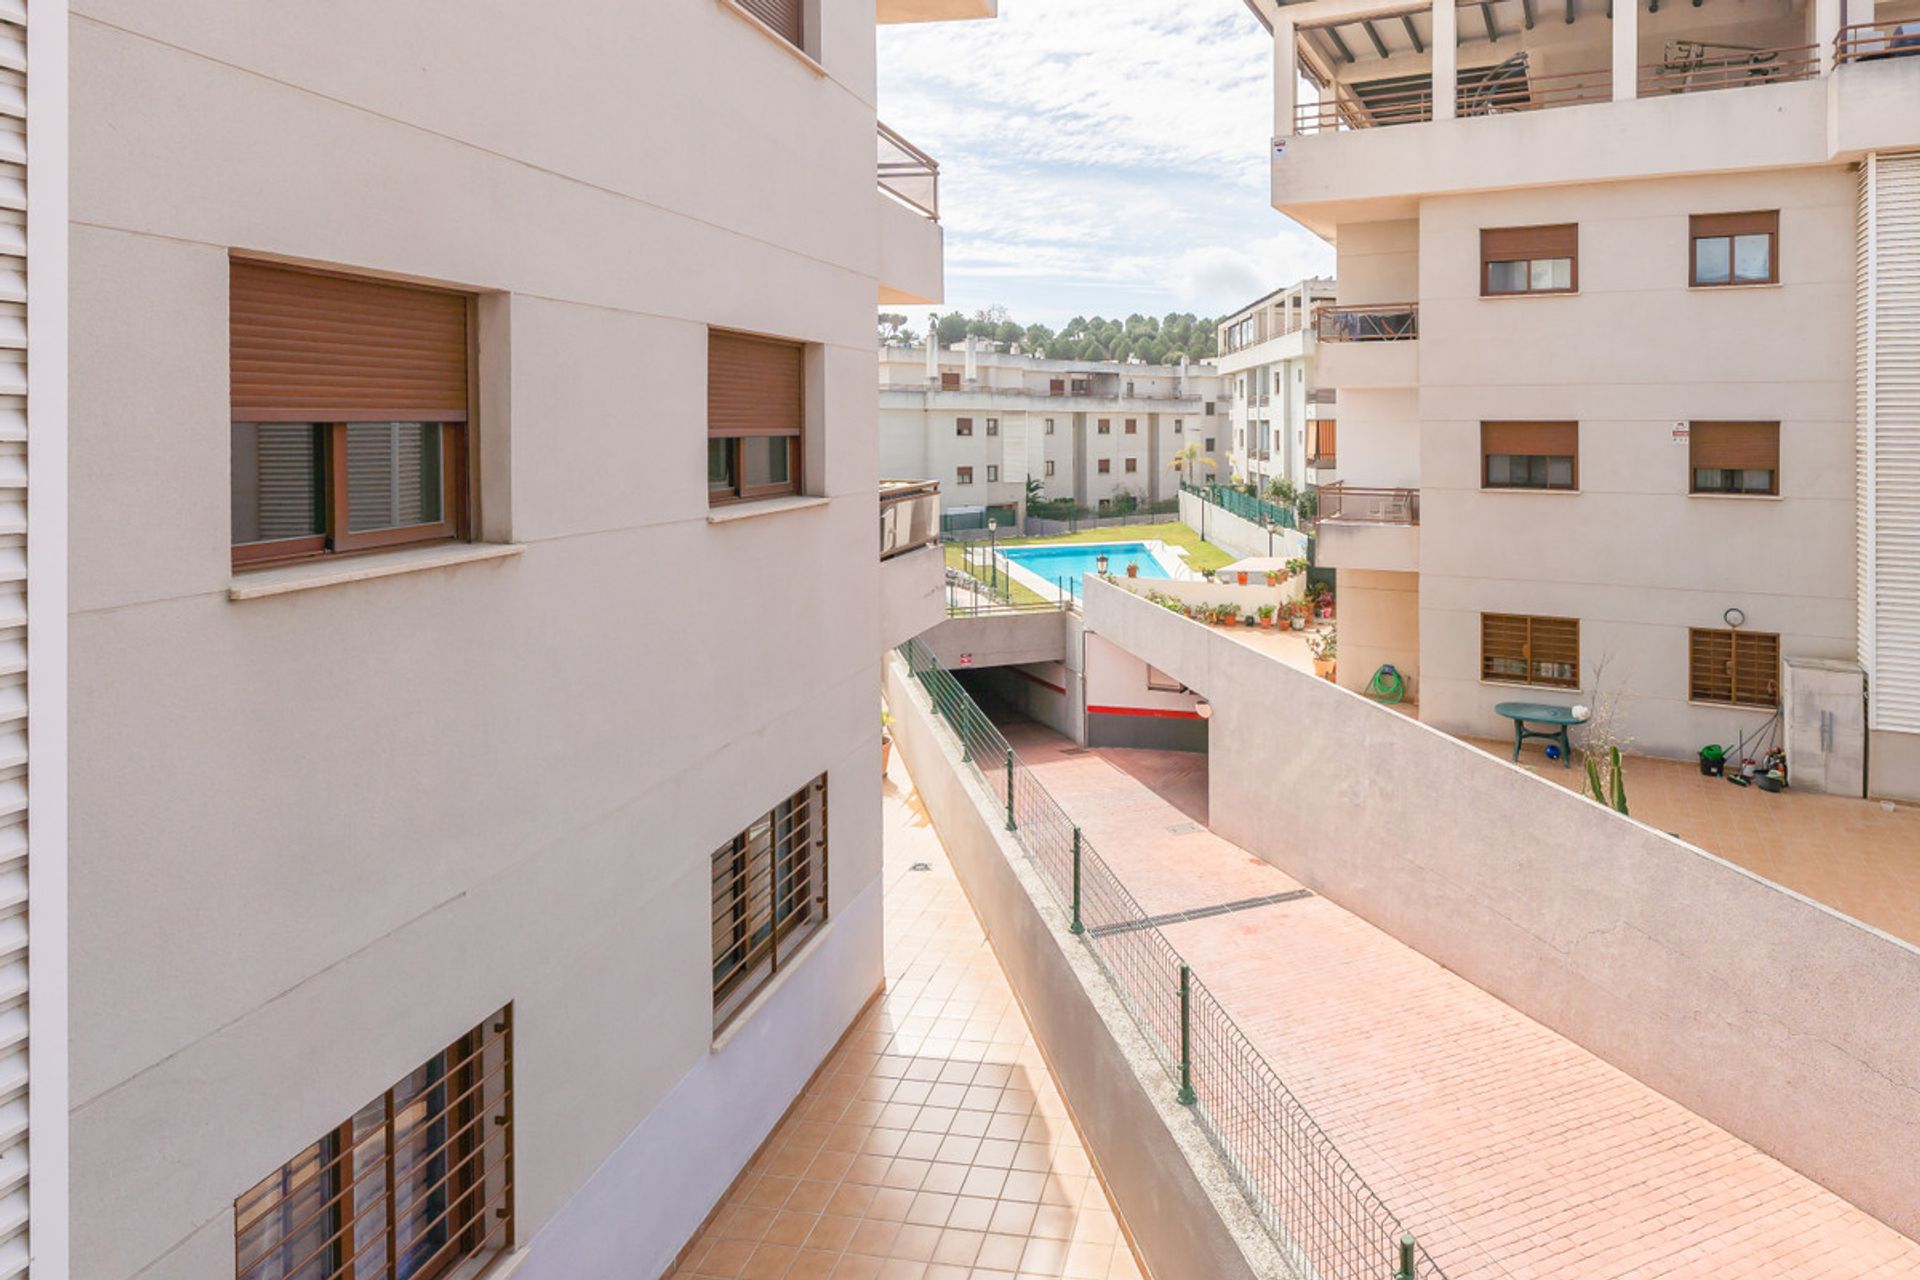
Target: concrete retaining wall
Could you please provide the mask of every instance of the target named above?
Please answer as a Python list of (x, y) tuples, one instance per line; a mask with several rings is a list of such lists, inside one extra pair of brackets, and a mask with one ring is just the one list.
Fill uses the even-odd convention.
[(1239, 558), (1266, 557), (1289, 558), (1306, 555), (1306, 536), (1297, 530), (1277, 530), (1271, 535), (1260, 525), (1205, 502), (1194, 494), (1182, 491), (1179, 499), (1181, 520), (1207, 541)]
[(1149, 1272), (1162, 1280), (1265, 1280), (1291, 1276), (1194, 1119), (1173, 1101), (1172, 1085), (1083, 944), (1071, 941), (1063, 918), (1023, 854), (1003, 829), (1001, 811), (964, 765), (898, 657), (888, 657), (884, 687), (896, 721), (894, 735), (920, 796), (1058, 1082), (1086, 1145)]
[(1462, 976), (1914, 1237), (1920, 1229), (1920, 950), (1462, 743), (1100, 581), (1086, 584), (1085, 626), (1188, 684), (1211, 700), (1211, 827)]

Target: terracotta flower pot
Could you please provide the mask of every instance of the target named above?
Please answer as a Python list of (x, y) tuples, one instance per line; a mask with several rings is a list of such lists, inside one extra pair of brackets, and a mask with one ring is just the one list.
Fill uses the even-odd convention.
[(1127, 576), (1130, 578), (1137, 578), (1138, 574), (1138, 564), (1129, 564), (1127, 567)]
[(1336, 660), (1332, 658), (1315, 658), (1313, 662), (1315, 675), (1330, 681), (1335, 679)]
[(1243, 571), (1237, 573), (1238, 585), (1247, 585), (1248, 581), (1248, 574)]

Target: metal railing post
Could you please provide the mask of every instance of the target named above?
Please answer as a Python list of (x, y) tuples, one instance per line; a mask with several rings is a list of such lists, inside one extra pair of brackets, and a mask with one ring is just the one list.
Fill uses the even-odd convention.
[(1416, 1280), (1414, 1263), (1415, 1239), (1411, 1233), (1402, 1235), (1399, 1245), (1399, 1269), (1392, 1280)]
[(1006, 778), (1006, 829), (1011, 832), (1016, 830), (1015, 805), (1015, 758), (1013, 749), (1009, 746), (1005, 756)]
[(1074, 826), (1072, 836), (1072, 884), (1070, 933), (1077, 935), (1082, 934), (1084, 930), (1081, 914), (1082, 854), (1082, 833), (1080, 827)]
[(970, 749), (971, 741), (970, 726), (966, 722), (970, 720), (970, 713), (968, 709), (968, 701), (957, 701), (954, 705), (957, 713), (955, 717), (957, 733), (961, 741), (963, 763), (971, 763), (971, 754)]
[(1189, 965), (1183, 962), (1180, 966), (1180, 1084), (1176, 1100), (1182, 1105), (1193, 1105), (1197, 1100), (1191, 1083), (1190, 1028), (1191, 980)]

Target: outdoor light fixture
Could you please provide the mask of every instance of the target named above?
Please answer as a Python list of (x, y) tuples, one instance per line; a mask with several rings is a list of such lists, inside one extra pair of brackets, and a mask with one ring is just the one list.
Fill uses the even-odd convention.
[(1097, 556), (1096, 564), (1098, 574), (1103, 577), (1108, 574), (1109, 564), (1109, 559), (1107, 555), (1103, 553)]
[(1203, 720), (1211, 719), (1212, 709), (1210, 702), (1204, 699), (1199, 699), (1195, 705), (1195, 713)]
[(997, 518), (990, 517), (987, 522), (987, 526), (990, 532), (997, 531)]

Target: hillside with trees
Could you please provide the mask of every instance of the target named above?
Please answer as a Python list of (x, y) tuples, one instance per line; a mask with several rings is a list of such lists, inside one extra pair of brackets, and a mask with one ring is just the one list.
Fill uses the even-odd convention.
[[(996, 305), (969, 316), (957, 311), (938, 317), (938, 337), (943, 348), (971, 336), (1018, 346), (1025, 353), (1048, 359), (1095, 361), (1136, 359), (1151, 364), (1177, 364), (1183, 354), (1194, 362), (1209, 359), (1216, 354), (1218, 318), (1199, 317), (1192, 313), (1170, 313), (1158, 318), (1137, 313), (1121, 318), (1075, 316), (1058, 332), (1042, 324), (1021, 326), (1004, 308)], [(881, 313), (877, 320), (880, 341), (923, 341), (925, 331), (912, 329), (905, 314)]]

